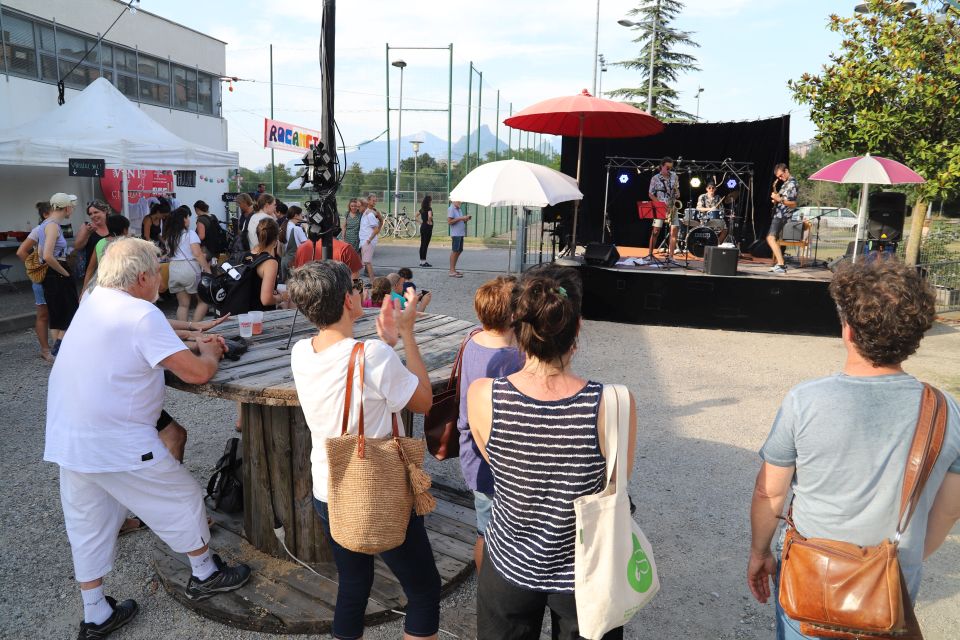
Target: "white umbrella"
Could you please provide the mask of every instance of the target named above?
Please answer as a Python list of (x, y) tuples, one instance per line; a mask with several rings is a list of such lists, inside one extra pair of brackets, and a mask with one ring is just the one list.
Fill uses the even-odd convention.
[(583, 196), (574, 178), (542, 165), (512, 159), (483, 164), (472, 171), (451, 191), (449, 199), (453, 201), (473, 203), (482, 206), (519, 206), (542, 207), (572, 200), (581, 200)]

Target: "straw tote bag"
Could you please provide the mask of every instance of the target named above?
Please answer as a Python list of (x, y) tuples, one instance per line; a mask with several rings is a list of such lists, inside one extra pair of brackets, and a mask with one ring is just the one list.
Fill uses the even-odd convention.
[[(347, 372), (345, 400), (341, 436), (326, 440), (329, 471), (328, 478), (328, 506), (331, 535), (336, 542), (345, 548), (359, 553), (374, 554), (398, 547), (404, 542), (412, 510), (422, 516), (432, 511), (437, 504), (428, 491), (432, 480), (422, 468), (426, 446), (423, 441), (400, 436), (396, 414), (392, 414), (392, 436), (385, 438), (366, 438), (364, 433), (363, 391), (364, 381), (364, 344), (357, 340), (351, 353)], [(348, 434), (349, 418), (354, 382), (355, 365), (359, 366), (359, 410), (357, 435)]]
[(607, 487), (598, 494), (580, 497), (573, 501), (576, 519), (575, 574), (575, 598), (580, 636), (592, 640), (598, 640), (609, 631), (625, 624), (656, 595), (660, 587), (652, 548), (643, 532), (631, 516), (627, 491), (628, 487), (629, 393), (624, 385), (604, 385), (602, 397), (605, 415), (604, 426)]
[(463, 341), (457, 354), (446, 389), (434, 394), (432, 406), (424, 417), (424, 434), (429, 452), (438, 460), (459, 457), (459, 438), (458, 421), (460, 413), (460, 381), (464, 348), (473, 336), (483, 330), (476, 327)]
[(27, 256), (25, 263), (26, 272), (31, 282), (38, 284), (42, 283), (46, 276), (49, 267), (46, 263), (41, 261), (40, 257), (39, 247), (31, 251)]
[(783, 547), (779, 587), (779, 603), (787, 615), (800, 623), (802, 634), (820, 637), (870, 640), (886, 638), (913, 640), (922, 638), (898, 560), (898, 544), (916, 508), (927, 480), (939, 456), (944, 441), (947, 416), (946, 400), (941, 392), (925, 383), (918, 420), (905, 467), (898, 521), (894, 539), (863, 547), (848, 542), (819, 538), (804, 538), (796, 529), (789, 514), (786, 519), (788, 525)]

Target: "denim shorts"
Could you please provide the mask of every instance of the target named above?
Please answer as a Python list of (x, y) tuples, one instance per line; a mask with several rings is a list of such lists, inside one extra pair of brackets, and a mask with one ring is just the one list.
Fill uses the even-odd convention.
[(771, 220), (769, 229), (767, 234), (768, 236), (779, 237), (782, 233), (784, 226), (792, 219), (789, 217), (780, 217), (775, 215)]
[(452, 246), (452, 252), (457, 253), (462, 253), (464, 246), (464, 236), (451, 236)]
[(32, 288), (34, 295), (35, 299), (35, 303), (37, 306), (42, 305), (46, 305), (46, 302), (44, 294), (43, 287), (41, 283), (32, 283)]
[(486, 529), (489, 523), (491, 517), (494, 495), (474, 490), (474, 500), (477, 524), (477, 532), (479, 537), (484, 537)]

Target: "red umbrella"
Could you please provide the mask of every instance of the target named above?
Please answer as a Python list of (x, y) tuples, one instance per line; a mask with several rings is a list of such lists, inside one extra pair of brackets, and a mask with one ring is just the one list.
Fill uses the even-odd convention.
[[(663, 131), (665, 125), (653, 116), (628, 104), (595, 97), (585, 89), (578, 95), (560, 97), (546, 100), (531, 106), (504, 120), (504, 125), (525, 131), (567, 136), (578, 136), (578, 153), (576, 179), (579, 186), (581, 167), (583, 138), (625, 138), (655, 135)], [(578, 201), (575, 205), (572, 244), (575, 253), (578, 206)]]

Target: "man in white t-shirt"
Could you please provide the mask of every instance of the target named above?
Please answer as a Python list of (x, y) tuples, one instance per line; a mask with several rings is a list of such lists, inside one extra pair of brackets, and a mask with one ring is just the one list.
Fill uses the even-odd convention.
[(361, 259), (370, 282), (375, 278), (372, 263), (373, 257), (382, 223), (382, 217), (376, 208), (377, 196), (371, 192), (368, 197), (366, 209), (361, 217), (359, 233), (359, 239), (361, 250)]
[(85, 610), (78, 638), (103, 638), (132, 619), (139, 609), (135, 600), (116, 601), (103, 595), (103, 576), (112, 569), (119, 530), (129, 508), (175, 552), (187, 554), (193, 571), (185, 592), (189, 599), (202, 599), (241, 587), (251, 576), (247, 565), (228, 566), (208, 549), (210, 537), (202, 491), (189, 472), (172, 457), (156, 431), (164, 397), (164, 369), (169, 370), (187, 383), (206, 383), (216, 372), (224, 350), (222, 341), (212, 336), (198, 339), (199, 356), (189, 350), (155, 304), (161, 280), (156, 247), (150, 242), (133, 238), (116, 239), (98, 267), (98, 285), (77, 312), (49, 377), (44, 460), (60, 465), (60, 491), (66, 529), (72, 551), (75, 576), (80, 585)]

